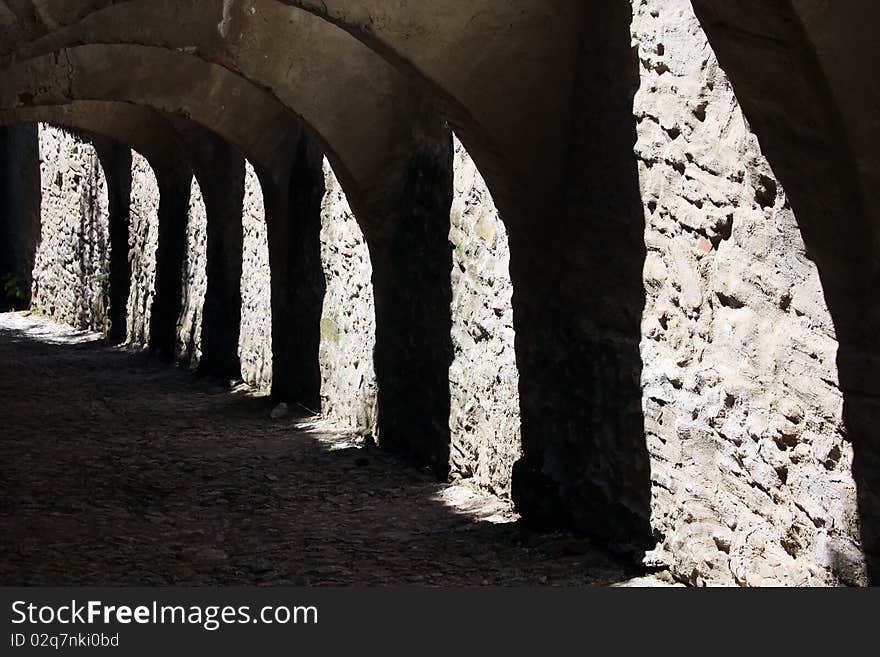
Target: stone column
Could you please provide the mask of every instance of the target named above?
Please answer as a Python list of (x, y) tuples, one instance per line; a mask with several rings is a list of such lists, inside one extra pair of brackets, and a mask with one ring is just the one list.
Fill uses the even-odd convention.
[(524, 202), (507, 217), (511, 240), (511, 267), (517, 360), (519, 368), (523, 458), (514, 467), (512, 491), (515, 504), (525, 519), (539, 525), (572, 526), (598, 537), (619, 548), (637, 552), (653, 545), (650, 530), (650, 469), (641, 410), (640, 322), (645, 300), (642, 273), (646, 253), (638, 174), (633, 154), (636, 134), (631, 102), (638, 85), (637, 61), (630, 45), (630, 3), (594, 3), (584, 24), (565, 190), (531, 190), (523, 184)]
[(215, 136), (208, 134), (200, 139), (200, 145), (191, 149), (199, 178), (207, 214), (207, 243), (206, 264), (207, 284), (202, 315), (201, 340), (202, 355), (198, 368), (201, 373), (231, 379), (241, 378), (241, 369), (238, 356), (242, 301), (241, 294), (241, 283), (243, 248), (242, 216), (244, 191), (244, 158), (231, 146)]
[(126, 340), (127, 307), (131, 284), (131, 264), (129, 256), (129, 238), (132, 177), (132, 154), (130, 148), (106, 139), (96, 139), (94, 143), (107, 178), (109, 202), (109, 228), (110, 250), (109, 279), (109, 326), (107, 338), (111, 344), (119, 344)]
[(263, 175), (271, 275), (273, 367), (272, 394), (277, 400), (298, 403), (310, 411), (319, 412), (321, 376), (319, 364), (320, 328), (323, 300), (326, 286), (322, 267), (320, 238), (321, 222), (321, 205), (324, 193), (323, 156), (318, 146), (303, 132), (293, 157), (287, 185), (280, 186)]
[(186, 248), (186, 236), (192, 176), (189, 166), (179, 165), (167, 167), (156, 171), (160, 192), (158, 243), (156, 250), (155, 294), (150, 317), (150, 352), (165, 360), (174, 360), (177, 324), (182, 302), (182, 271)]
[(407, 454), (433, 470), (438, 477), (445, 478), (449, 474), (450, 416), (449, 368), (453, 360), (451, 330), (451, 290), (452, 246), (449, 240), (450, 214), (453, 191), (453, 148), (450, 128), (438, 118), (420, 124), (408, 157), (402, 162), (397, 176), (383, 183), (384, 199), (362, 224), (373, 262), (373, 282), (376, 310), (375, 368), (378, 384), (378, 431), (381, 445)]
[[(36, 124), (0, 128), (0, 277), (10, 277), (0, 283), (0, 306), (10, 305), (14, 307), (25, 308), (31, 304), (32, 275), (36, 250), (40, 235), (40, 208), (41, 204), (38, 130)], [(8, 293), (2, 287), (7, 282), (11, 284)]]

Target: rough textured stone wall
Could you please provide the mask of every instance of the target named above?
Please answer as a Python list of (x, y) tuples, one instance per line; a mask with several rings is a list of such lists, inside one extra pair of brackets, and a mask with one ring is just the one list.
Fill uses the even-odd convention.
[(241, 291), (242, 297), (242, 308), (239, 353), (243, 380), (253, 387), (268, 390), (271, 386), (272, 360), (272, 330), (270, 274), (264, 199), (259, 179), (251, 163), (246, 161), (245, 178), (245, 189), (243, 205), (243, 262)]
[(451, 442), (450, 458), (452, 477), (465, 479), (505, 497), (509, 497), (513, 464), (521, 455), (518, 374), (514, 349), (513, 314), (511, 300), (513, 290), (509, 272), (510, 255), (506, 230), (483, 178), (462, 144), (455, 138), (454, 197), (451, 215), (450, 240), (454, 246), (452, 278), (452, 331), (455, 359), (450, 369), (451, 412), (450, 416)]
[(36, 253), (33, 278), (32, 305), (34, 309), (77, 328), (101, 331), (107, 327), (107, 286), (109, 268), (108, 193), (106, 180), (94, 147), (68, 131), (41, 124), (39, 130), (39, 142), (41, 178), (41, 239)]
[(732, 90), (686, 0), (636, 0), (632, 33), (642, 66), (641, 87), (635, 100), (639, 139), (636, 147), (646, 212), (648, 257), (644, 269), (647, 298), (642, 341), (645, 426), (652, 465), (652, 525), (663, 541), (654, 557), (669, 563), (678, 575), (694, 583), (733, 584), (822, 584), (863, 581), (864, 571), (858, 542), (856, 492), (850, 472), (852, 452), (841, 421), (842, 403), (835, 365), (837, 343), (815, 265), (809, 260), (789, 203), (743, 117)]
[(177, 325), (177, 343), (176, 350), (179, 361), (193, 368), (198, 366), (201, 356), (201, 342), (202, 318), (207, 282), (206, 268), (207, 254), (207, 214), (200, 186), (194, 175), (192, 179), (189, 206), (186, 237), (187, 242), (182, 275), (182, 299), (181, 310)]
[(320, 349), (322, 414), (330, 420), (357, 431), (374, 433), (377, 419), (377, 386), (373, 360), (375, 341), (375, 305), (371, 281), (372, 267), (366, 242), (339, 183), (329, 163), (324, 159), (325, 191), (322, 208), (321, 257), (326, 280), (326, 292), (321, 323), (321, 345)]
[(131, 284), (128, 302), (127, 323), (127, 343), (135, 345), (146, 345), (149, 339), (149, 331), (152, 302), (155, 293), (156, 253), (158, 238), (159, 185), (150, 165), (142, 155), (132, 152), (131, 195), (129, 233), (129, 253), (131, 272)]

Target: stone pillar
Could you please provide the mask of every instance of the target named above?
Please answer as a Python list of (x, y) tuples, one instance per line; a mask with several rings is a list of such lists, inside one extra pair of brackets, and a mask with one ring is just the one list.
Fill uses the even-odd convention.
[(444, 122), (434, 118), (435, 123), (423, 122), (408, 159), (404, 162), (397, 179), (385, 181), (386, 199), (362, 226), (371, 253), (376, 314), (375, 368), (378, 384), (378, 431), (381, 445), (407, 454), (431, 468), (439, 478), (445, 478), (449, 474), (450, 414), (449, 368), (453, 360), (451, 329), (451, 290), (452, 246), (449, 240), (450, 213), (453, 193), (453, 149), (451, 132)]
[(104, 139), (95, 139), (95, 146), (102, 164), (108, 182), (110, 259), (109, 268), (109, 326), (107, 338), (111, 344), (118, 344), (126, 341), (127, 306), (130, 292), (132, 271), (129, 253), (129, 240), (132, 176), (132, 156), (131, 149), (123, 145)]
[(640, 323), (645, 300), (641, 274), (645, 258), (644, 220), (633, 148), (636, 138), (631, 98), (638, 87), (637, 61), (630, 45), (630, 3), (593, 3), (584, 25), (565, 190), (530, 197), (509, 219), (516, 352), (519, 369), (523, 456), (514, 467), (512, 490), (514, 502), (526, 520), (543, 525), (570, 525), (592, 534), (621, 549), (640, 551), (653, 545), (650, 530), (650, 472), (641, 407)]
[(321, 205), (324, 193), (323, 156), (318, 146), (303, 132), (290, 168), (288, 186), (281, 187), (263, 177), (271, 275), (273, 367), (272, 380), (272, 394), (277, 400), (298, 403), (310, 411), (319, 412), (321, 376), (319, 364), (320, 328), (323, 300), (326, 286), (321, 261)]
[(200, 173), (199, 177), (207, 214), (207, 247), (206, 262), (207, 284), (202, 314), (201, 345), (202, 353), (198, 368), (199, 372), (213, 376), (234, 379), (242, 377), (238, 354), (242, 301), (241, 290), (243, 243), (242, 217), (244, 190), (244, 158), (232, 147), (213, 134), (204, 138), (201, 149), (194, 149), (194, 163)]
[(0, 128), (0, 307), (27, 308), (30, 304), (35, 253), (40, 236), (40, 207), (41, 203), (38, 131), (36, 124)]
[(158, 242), (156, 253), (155, 295), (150, 316), (150, 352), (165, 360), (173, 360), (175, 353), (177, 323), (182, 303), (182, 271), (186, 249), (186, 237), (192, 176), (191, 169), (181, 164), (156, 171), (160, 193)]

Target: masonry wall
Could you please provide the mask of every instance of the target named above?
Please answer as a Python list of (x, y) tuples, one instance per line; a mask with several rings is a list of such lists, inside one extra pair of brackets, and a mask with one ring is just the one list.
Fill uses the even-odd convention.
[(177, 341), (176, 350), (178, 359), (193, 368), (197, 367), (201, 359), (201, 343), (202, 317), (207, 285), (206, 263), (207, 259), (207, 213), (201, 189), (197, 179), (192, 177), (186, 234), (187, 246), (185, 253), (181, 284), (182, 288), (181, 312), (177, 324)]
[(155, 294), (156, 254), (158, 239), (159, 187), (155, 175), (148, 161), (140, 154), (132, 152), (132, 175), (129, 232), (129, 256), (131, 268), (131, 281), (127, 317), (127, 343), (134, 345), (144, 345), (148, 343), (152, 302)]
[(375, 304), (371, 282), (372, 270), (369, 251), (363, 235), (341, 187), (326, 157), (324, 163), (325, 193), (322, 205), (321, 256), (326, 282), (326, 291), (322, 314), (320, 356), (322, 381), (321, 386), (322, 414), (338, 425), (367, 434), (375, 433), (377, 418), (377, 384), (373, 361), (375, 342)]
[(108, 200), (107, 182), (94, 147), (68, 131), (41, 124), (39, 131), (39, 144), (41, 187), (41, 235), (34, 262), (32, 297), (32, 308), (57, 320), (83, 330), (104, 331), (107, 327), (109, 265)]
[[(328, 286), (322, 321), (321, 367), (322, 371), (322, 411), (325, 417), (342, 427), (368, 433), (374, 429), (376, 414), (376, 384), (372, 361), (375, 327), (374, 305), (370, 280), (372, 271), (366, 244), (345, 196), (329, 165), (325, 160), (326, 193), (322, 207), (322, 263)], [(269, 264), (264, 199), (259, 177), (249, 161), (246, 165), (243, 223), (244, 247), (242, 282), (242, 319), (239, 348), (243, 380), (257, 389), (271, 389), (272, 378), (270, 269)], [(205, 257), (207, 219), (198, 183), (194, 179), (187, 235), (187, 250), (183, 275), (184, 302), (178, 326), (178, 351), (182, 359), (194, 366), (198, 365), (200, 324), (206, 284)]]
[(455, 357), (450, 370), (450, 418), (451, 440), (450, 461), (452, 476), (469, 481), (504, 497), (509, 497), (513, 465), (521, 455), (518, 377), (514, 347), (513, 313), (511, 299), (513, 288), (509, 271), (510, 256), (507, 233), (486, 183), (461, 142), (455, 137), (454, 178), (454, 197), (450, 220), (450, 240), (454, 247), (452, 277), (452, 335)]
[(835, 364), (837, 342), (815, 265), (809, 260), (789, 203), (742, 115), (734, 95), (687, 0), (637, 0), (631, 32), (641, 61), (641, 84), (634, 102), (639, 135), (636, 147), (646, 218), (645, 308), (642, 345), (645, 426), (652, 467), (652, 524), (662, 543), (655, 557), (694, 584), (823, 584), (864, 582), (864, 571), (858, 538), (856, 493), (851, 474), (852, 453), (842, 422), (842, 401)]
[(242, 297), (242, 308), (239, 350), (243, 380), (254, 387), (268, 390), (271, 386), (272, 364), (272, 328), (270, 274), (264, 199), (258, 176), (250, 162), (246, 162), (243, 210), (243, 261), (241, 293)]

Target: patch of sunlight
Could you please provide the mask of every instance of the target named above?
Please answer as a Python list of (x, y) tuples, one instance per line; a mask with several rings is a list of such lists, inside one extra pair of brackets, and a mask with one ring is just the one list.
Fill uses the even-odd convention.
[(511, 503), (489, 493), (463, 483), (456, 483), (445, 486), (434, 495), (432, 499), (450, 509), (457, 514), (465, 516), (475, 521), (496, 524), (506, 524), (516, 522), (521, 517), (514, 510)]
[(24, 338), (49, 344), (72, 345), (101, 341), (103, 337), (100, 333), (75, 329), (68, 325), (56, 322), (44, 316), (28, 311), (4, 313), (0, 314), (0, 330), (4, 330), (17, 332)]

